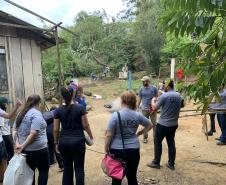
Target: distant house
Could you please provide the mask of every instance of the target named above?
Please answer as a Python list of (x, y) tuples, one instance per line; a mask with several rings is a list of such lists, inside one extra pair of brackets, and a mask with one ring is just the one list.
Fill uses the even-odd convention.
[(42, 97), (44, 96), (43, 87), (42, 73), (41, 60), (41, 51), (48, 48), (53, 46), (56, 44), (54, 36), (48, 32), (44, 32), (41, 29), (19, 19), (0, 10), (0, 96), (6, 96), (15, 101), (17, 97), (24, 100), (31, 94), (38, 94)]

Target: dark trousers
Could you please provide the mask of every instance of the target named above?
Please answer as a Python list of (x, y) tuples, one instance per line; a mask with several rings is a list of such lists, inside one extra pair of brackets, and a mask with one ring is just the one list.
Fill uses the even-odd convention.
[(175, 133), (178, 126), (168, 127), (158, 124), (156, 126), (156, 130), (154, 142), (154, 148), (155, 156), (154, 161), (156, 164), (160, 164), (162, 152), (162, 142), (165, 137), (168, 145), (168, 155), (169, 159), (168, 164), (170, 165), (174, 165), (175, 163), (176, 151), (175, 142), (174, 137), (175, 139)]
[(8, 159), (8, 161), (10, 161), (14, 154), (14, 149), (12, 136), (10, 135), (4, 135), (2, 136), (4, 141), (7, 153)]
[(84, 185), (84, 179), (85, 175), (84, 171), (85, 151), (85, 141), (83, 140), (82, 142), (78, 143), (72, 141), (72, 138), (71, 140), (63, 139), (63, 142), (62, 139), (61, 139), (59, 147), (60, 152), (62, 156), (63, 161), (63, 165), (64, 169), (63, 176), (62, 184), (65, 185), (74, 185), (73, 176), (73, 167), (74, 169), (76, 180), (76, 185)]
[(4, 140), (1, 142), (0, 143), (0, 165), (3, 159), (6, 160), (8, 159), (7, 153)]
[(216, 132), (215, 125), (215, 117), (216, 113), (211, 113), (210, 115), (209, 113), (210, 121), (210, 131), (214, 132), (215, 130)]
[[(27, 154), (26, 155), (27, 163), (34, 172), (36, 168), (37, 168), (39, 172), (38, 183), (38, 185), (47, 185), (48, 180), (49, 164), (49, 153), (47, 148), (44, 148), (44, 149), (36, 151), (24, 151), (23, 153)], [(35, 175), (34, 178), (33, 185), (35, 185)]]
[(48, 147), (50, 158), (50, 165), (54, 164), (55, 162), (55, 156), (58, 163), (59, 168), (63, 168), (63, 161), (61, 155), (62, 154), (57, 153), (55, 150), (54, 140), (53, 131), (53, 124), (49, 125), (47, 127), (47, 135), (48, 143)]
[[(111, 149), (110, 148), (110, 152), (112, 155), (113, 153), (115, 158), (119, 158), (126, 162), (126, 176), (128, 181), (128, 185), (138, 185), (137, 178), (137, 171), (140, 159), (140, 154), (139, 149), (126, 149), (125, 152), (126, 154), (124, 158), (124, 155), (123, 150)], [(113, 177), (112, 181), (112, 185), (121, 185), (122, 180), (114, 179)], [(126, 160), (125, 158), (126, 156)]]
[(222, 133), (220, 137), (220, 141), (226, 143), (226, 113), (220, 113), (216, 115), (218, 116), (217, 117), (220, 128)]

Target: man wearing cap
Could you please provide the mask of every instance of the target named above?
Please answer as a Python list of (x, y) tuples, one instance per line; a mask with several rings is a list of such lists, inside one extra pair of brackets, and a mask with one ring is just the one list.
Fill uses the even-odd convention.
[[(157, 116), (157, 112), (151, 110), (151, 102), (153, 97), (157, 97), (158, 93), (158, 91), (156, 87), (150, 84), (150, 79), (148, 76), (144, 76), (141, 80), (143, 84), (139, 92), (138, 107), (139, 108), (141, 103), (141, 106), (142, 114), (149, 119), (149, 116), (153, 125), (153, 135), (154, 137), (156, 121)], [(147, 143), (148, 133), (144, 133), (143, 138), (143, 142), (146, 143)]]
[(174, 170), (175, 159), (176, 155), (176, 150), (174, 137), (175, 137), (176, 130), (178, 127), (178, 122), (179, 114), (181, 106), (181, 98), (180, 94), (174, 91), (174, 84), (173, 80), (167, 80), (166, 82), (165, 93), (161, 95), (158, 101), (157, 102), (157, 98), (153, 98), (152, 103), (152, 109), (157, 111), (160, 107), (161, 109), (161, 114), (156, 126), (156, 129), (154, 141), (154, 160), (150, 163), (147, 164), (148, 167), (160, 169), (160, 163), (162, 152), (162, 142), (165, 137), (168, 145), (168, 151), (169, 159), (167, 165), (168, 169)]

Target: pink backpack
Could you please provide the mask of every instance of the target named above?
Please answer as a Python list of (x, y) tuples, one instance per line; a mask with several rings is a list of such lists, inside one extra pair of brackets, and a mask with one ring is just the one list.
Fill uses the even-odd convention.
[(107, 154), (103, 160), (102, 161), (101, 166), (104, 173), (110, 177), (121, 180), (124, 178), (125, 174), (125, 164), (122, 160), (118, 159), (114, 159), (109, 155)]
[[(125, 169), (126, 165), (125, 162), (120, 159), (114, 159), (110, 154), (106, 154), (103, 160), (102, 161), (101, 166), (104, 173), (110, 177), (121, 180), (124, 178), (125, 174)], [(119, 125), (121, 134), (122, 142), (123, 146), (124, 158), (126, 157), (125, 154), (125, 148), (123, 134), (123, 130), (121, 122), (121, 117), (119, 112), (117, 112), (119, 121)]]

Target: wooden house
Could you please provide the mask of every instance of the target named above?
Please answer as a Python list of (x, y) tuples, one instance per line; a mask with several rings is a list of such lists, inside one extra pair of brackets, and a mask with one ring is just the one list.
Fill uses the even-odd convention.
[(24, 100), (30, 95), (34, 94), (38, 94), (42, 97), (44, 96), (43, 87), (42, 71), (41, 60), (41, 51), (48, 48), (53, 46), (56, 44), (55, 40), (54, 35), (46, 31), (46, 32), (39, 28), (21, 20), (2, 11), (0, 11), (0, 96), (5, 96), (15, 101), (16, 97)]

